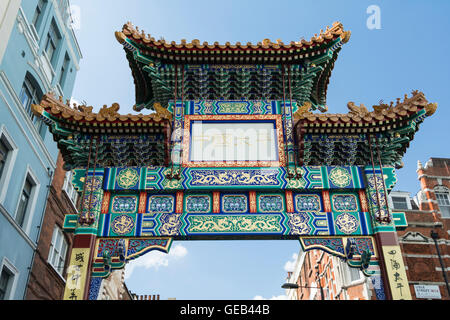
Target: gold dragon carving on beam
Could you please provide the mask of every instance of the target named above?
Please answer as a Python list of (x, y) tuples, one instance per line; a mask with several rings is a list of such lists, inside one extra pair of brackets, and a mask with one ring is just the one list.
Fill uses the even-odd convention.
[(298, 109), (294, 114), (294, 119), (301, 119), (308, 115), (312, 114), (310, 111), (312, 107), (312, 103), (308, 101), (306, 101), (303, 105), (298, 108)]
[(162, 118), (163, 118), (167, 119), (172, 120), (173, 114), (165, 108), (158, 102), (155, 102), (153, 106), (157, 114)]

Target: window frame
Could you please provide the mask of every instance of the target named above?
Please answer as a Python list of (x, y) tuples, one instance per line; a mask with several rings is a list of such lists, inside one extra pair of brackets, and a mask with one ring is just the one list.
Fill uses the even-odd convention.
[(65, 174), (62, 190), (64, 191), (70, 200), (76, 211), (77, 209), (77, 202), (79, 198), (79, 195), (73, 184), (71, 183), (73, 175), (73, 171), (67, 171)]
[(29, 206), (34, 186), (32, 182), (31, 180), (30, 182), (29, 176), (27, 176), (19, 198), (19, 203), (18, 208), (16, 212), (15, 219), (16, 223), (21, 227), (23, 227), (27, 211), (28, 211)]
[[(406, 197), (396, 195), (391, 197), (393, 208), (393, 209), (398, 210), (407, 210), (409, 209), (408, 202), (408, 198)], [(403, 206), (404, 204), (404, 207), (401, 207), (395, 206), (400, 204)], [(399, 198), (405, 202), (400, 203)]]
[(25, 212), (22, 225), (18, 224), (18, 225), (27, 235), (30, 231), (31, 226), (31, 222), (35, 212), (35, 209), (40, 188), (40, 183), (36, 176), (29, 165), (28, 165), (24, 176), (21, 185), (21, 191), (17, 201), (16, 207), (14, 213), (14, 220), (17, 224), (17, 214), (19, 209), (20, 203), (20, 198), (24, 189), (27, 178), (32, 183), (33, 187), (30, 194), (30, 198), (27, 206)]
[(49, 252), (47, 261), (60, 276), (63, 277), (66, 263), (67, 261), (67, 255), (69, 247), (69, 243), (67, 241), (61, 228), (56, 224), (55, 224), (49, 249)]
[(64, 60), (61, 67), (59, 80), (59, 84), (62, 90), (64, 88), (67, 77), (70, 64), (71, 61), (69, 56), (67, 52), (66, 51), (64, 58)]
[(435, 188), (434, 192), (436, 197), (436, 201), (438, 206), (441, 213), (442, 218), (450, 218), (450, 190), (449, 190), (445, 187), (441, 187), (439, 188)]
[(44, 14), (47, 7), (48, 1), (46, 0), (39, 0), (36, 6), (36, 8), (31, 22), (37, 33), (40, 28), (42, 21), (43, 14)]
[(9, 150), (3, 170), (0, 176), (0, 192), (0, 204), (3, 204), (8, 190), (7, 186), (8, 186), (10, 181), (18, 153), (18, 147), (7, 130), (5, 125), (3, 123), (0, 127), (0, 138), (5, 144)]
[[(358, 282), (362, 279), (362, 275), (360, 270), (357, 268), (353, 268), (349, 266), (348, 267), (348, 285), (352, 285)], [(358, 277), (357, 279), (353, 279), (353, 272), (357, 272), (358, 273)]]
[(13, 300), (13, 299), (15, 292), (19, 273), (18, 269), (5, 257), (4, 256), (0, 264), (0, 277), (3, 270), (5, 270), (12, 276), (8, 282), (7, 287), (5, 292), (5, 296), (3, 300)]
[(0, 177), (1, 177), (6, 166), (6, 165), (10, 151), (10, 150), (3, 139), (0, 138)]
[[(59, 47), (62, 39), (62, 37), (55, 20), (53, 18), (50, 24), (45, 41), (44, 51), (52, 67), (55, 68), (57, 60), (58, 52)], [(53, 50), (52, 51), (50, 55), (49, 53), (49, 46), (52, 46)]]
[[(32, 112), (31, 107), (32, 104), (39, 104), (43, 96), (43, 93), (37, 82), (33, 76), (29, 73), (27, 73), (24, 79), (21, 90), (19, 96), (20, 101), (25, 111), (38, 132), (40, 137), (44, 140), (47, 129), (43, 121)], [(24, 103), (24, 97), (26, 94), (27, 100), (26, 106)]]

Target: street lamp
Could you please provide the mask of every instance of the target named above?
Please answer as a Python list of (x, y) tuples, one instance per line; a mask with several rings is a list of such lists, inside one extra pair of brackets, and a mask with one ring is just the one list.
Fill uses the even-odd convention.
[(290, 283), (286, 283), (282, 285), (282, 288), (285, 289), (297, 289), (301, 286), (296, 285), (298, 284)]
[(321, 300), (324, 300), (323, 288), (319, 283), (319, 287), (301, 286), (298, 285), (294, 283), (284, 283), (281, 288), (286, 289), (292, 289), (305, 288), (309, 288), (320, 289), (321, 295)]
[(448, 293), (450, 294), (450, 288), (449, 284), (445, 270), (445, 266), (442, 260), (442, 259), (438, 243), (439, 236), (438, 233), (433, 230), (431, 230), (430, 234), (435, 244), (436, 249), (441, 267), (443, 275), (447, 288)]

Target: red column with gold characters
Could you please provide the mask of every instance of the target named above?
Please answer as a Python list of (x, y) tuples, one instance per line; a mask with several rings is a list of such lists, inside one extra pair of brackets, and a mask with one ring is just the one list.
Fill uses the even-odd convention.
[(109, 209), (110, 200), (111, 194), (109, 191), (105, 191), (103, 197), (102, 204), (101, 213), (104, 214), (108, 213)]
[(289, 213), (293, 213), (294, 211), (294, 207), (293, 194), (291, 190), (287, 190), (285, 191), (286, 205), (286, 211)]
[(213, 194), (213, 213), (220, 213), (220, 192), (216, 191), (214, 191)]
[(322, 195), (324, 206), (324, 211), (326, 212), (330, 212), (332, 211), (331, 206), (330, 195), (329, 190), (324, 190), (322, 191)]
[(79, 234), (74, 236), (73, 248), (72, 248), (70, 261), (67, 273), (66, 285), (63, 300), (88, 300), (89, 283), (93, 248), (95, 247), (96, 236), (92, 235)]
[(147, 192), (143, 191), (139, 193), (139, 200), (138, 213), (144, 213), (146, 212), (147, 198)]
[(359, 199), (360, 207), (362, 212), (369, 212), (368, 204), (367, 203), (367, 199), (364, 190), (359, 190)]
[(178, 214), (179, 213), (183, 213), (184, 196), (184, 192), (182, 191), (177, 191), (176, 196), (176, 208), (175, 212)]
[(250, 213), (257, 213), (257, 206), (256, 195), (256, 191), (250, 191), (249, 194), (249, 207)]

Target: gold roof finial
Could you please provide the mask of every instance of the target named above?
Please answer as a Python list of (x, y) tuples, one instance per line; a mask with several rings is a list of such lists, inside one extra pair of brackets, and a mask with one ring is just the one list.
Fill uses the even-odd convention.
[(434, 114), (437, 109), (438, 104), (436, 103), (429, 103), (429, 104), (425, 106), (426, 114), (428, 116), (430, 116)]
[(272, 43), (270, 39), (267, 38), (263, 40), (262, 43), (264, 46), (268, 46)]
[(121, 44), (125, 43), (126, 39), (126, 37), (124, 33), (120, 31), (116, 31), (115, 34), (116, 40)]

